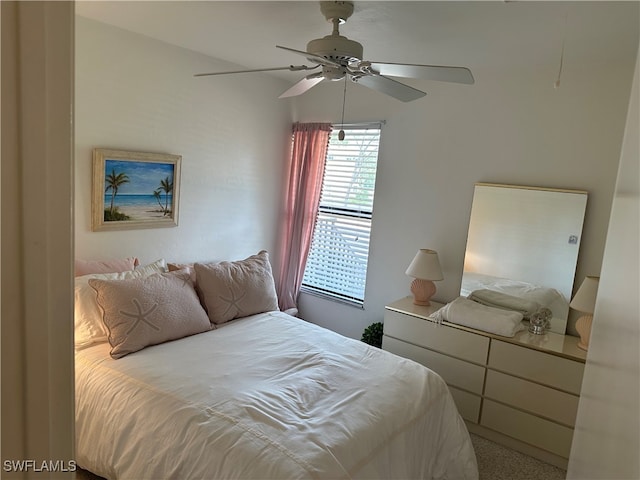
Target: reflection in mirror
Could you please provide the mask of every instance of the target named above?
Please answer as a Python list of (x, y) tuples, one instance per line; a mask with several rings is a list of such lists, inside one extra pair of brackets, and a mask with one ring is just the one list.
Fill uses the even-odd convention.
[(465, 297), (478, 290), (486, 289), (503, 293), (531, 301), (550, 309), (552, 313), (548, 330), (565, 334), (573, 286), (588, 192), (575, 190), (564, 190), (479, 183), (475, 185), (464, 263), (464, 268), (460, 295)]

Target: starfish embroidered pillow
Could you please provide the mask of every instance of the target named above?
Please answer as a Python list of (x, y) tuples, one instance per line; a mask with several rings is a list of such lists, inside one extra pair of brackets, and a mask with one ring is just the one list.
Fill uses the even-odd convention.
[(103, 321), (108, 331), (108, 340), (111, 346), (111, 356), (116, 359), (150, 346), (210, 330), (211, 325), (195, 291), (188, 271), (156, 274), (143, 278), (120, 280), (105, 280), (91, 279), (88, 284), (96, 291), (98, 303), (103, 312)]
[(88, 347), (94, 344), (108, 342), (108, 333), (103, 323), (102, 312), (98, 304), (95, 291), (88, 283), (90, 279), (109, 280), (121, 280), (146, 277), (153, 274), (166, 272), (166, 262), (163, 258), (150, 264), (137, 267), (133, 270), (116, 273), (100, 274), (91, 274), (75, 277), (74, 300), (74, 342), (77, 350)]
[(263, 250), (257, 254), (240, 261), (225, 261), (217, 263), (196, 263), (194, 267), (196, 271), (197, 284), (204, 302), (210, 321), (215, 324), (220, 324), (233, 319), (269, 311), (278, 310), (278, 303), (272, 271), (267, 252)]

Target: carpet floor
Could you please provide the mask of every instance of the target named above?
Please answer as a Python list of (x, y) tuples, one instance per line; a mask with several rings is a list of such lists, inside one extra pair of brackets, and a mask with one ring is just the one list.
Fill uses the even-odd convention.
[(565, 480), (567, 471), (493, 442), (477, 435), (470, 434), (476, 455), (480, 480)]

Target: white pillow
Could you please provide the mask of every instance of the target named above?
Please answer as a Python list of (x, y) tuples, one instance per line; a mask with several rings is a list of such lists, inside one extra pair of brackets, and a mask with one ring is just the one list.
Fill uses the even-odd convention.
[(156, 273), (162, 273), (167, 271), (165, 259), (161, 259), (148, 265), (138, 267), (134, 270), (116, 273), (98, 274), (92, 274), (81, 276), (75, 278), (74, 300), (74, 341), (76, 349), (81, 349), (97, 343), (106, 342), (108, 333), (102, 321), (102, 312), (98, 304), (95, 290), (89, 286), (88, 281), (92, 279), (113, 280), (121, 280), (135, 278), (143, 278)]

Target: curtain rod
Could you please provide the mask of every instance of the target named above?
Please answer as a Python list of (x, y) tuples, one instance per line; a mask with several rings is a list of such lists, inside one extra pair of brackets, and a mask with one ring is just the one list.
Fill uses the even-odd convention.
[(379, 121), (371, 122), (345, 123), (332, 123), (332, 127), (337, 128), (380, 128), (387, 123), (384, 119)]

